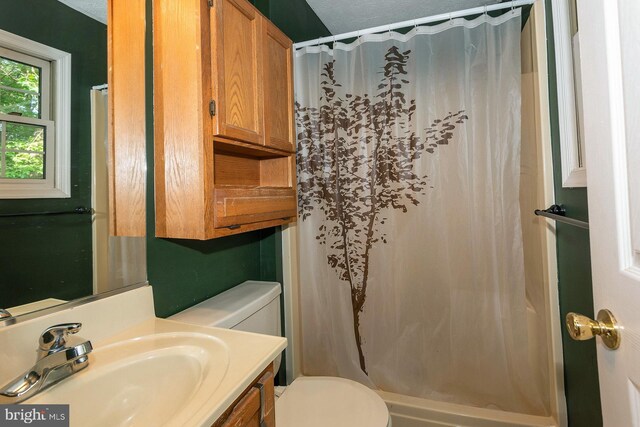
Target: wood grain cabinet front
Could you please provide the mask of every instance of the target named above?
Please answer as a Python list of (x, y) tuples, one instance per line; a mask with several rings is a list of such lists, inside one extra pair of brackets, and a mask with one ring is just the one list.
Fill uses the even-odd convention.
[(275, 427), (274, 382), (273, 366), (271, 365), (257, 378), (249, 388), (245, 390), (242, 394), (211, 427)]
[(211, 58), (212, 82), (212, 99), (215, 105), (212, 117), (213, 121), (213, 135), (222, 136), (256, 144), (264, 144), (264, 83), (262, 46), (264, 18), (250, 3), (244, 0), (215, 0), (210, 14), (212, 50)]
[(284, 224), (296, 220), (292, 42), (246, 0), (156, 0), (154, 6), (154, 107), (156, 237), (208, 239)]
[(108, 148), (109, 212), (108, 217), (110, 234), (116, 236), (146, 236), (146, 208), (145, 204), (146, 166), (145, 93), (145, 64), (144, 60), (146, 23), (145, 18), (145, 0), (108, 0), (107, 7), (109, 24), (107, 28), (108, 40)]
[(264, 31), (264, 78), (265, 145), (286, 151), (294, 152), (295, 131), (294, 124), (293, 64), (293, 44), (273, 23), (265, 20)]

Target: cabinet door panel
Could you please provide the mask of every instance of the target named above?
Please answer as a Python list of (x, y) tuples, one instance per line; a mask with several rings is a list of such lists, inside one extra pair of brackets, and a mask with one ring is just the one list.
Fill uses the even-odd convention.
[(204, 238), (205, 210), (212, 202), (213, 169), (209, 167), (213, 162), (213, 147), (208, 136), (212, 133), (208, 106), (211, 99), (211, 74), (209, 58), (210, 45), (209, 22), (209, 6), (205, 0), (153, 0), (154, 114), (154, 166), (156, 237), (167, 237), (199, 239)]
[(262, 408), (262, 415), (264, 416), (263, 423), (264, 427), (275, 427), (275, 407), (274, 384), (274, 374), (270, 369), (257, 381), (264, 386), (264, 408)]
[[(275, 427), (274, 388), (274, 382), (273, 365), (270, 365), (263, 373), (260, 377), (256, 378), (251, 386), (244, 391), (241, 395), (211, 427)], [(260, 388), (262, 388), (262, 397), (261, 395)]]
[(275, 25), (267, 21), (265, 27), (264, 65), (265, 71), (265, 144), (272, 147), (292, 152), (294, 151), (293, 85), (292, 62), (292, 43)]
[(108, 0), (109, 23), (108, 30), (108, 81), (110, 92), (108, 97), (109, 137), (109, 213), (108, 217), (110, 234), (116, 236), (146, 236), (146, 207), (145, 203), (146, 157), (145, 100), (145, 4), (142, 0), (128, 1)]
[(212, 54), (213, 92), (217, 110), (214, 118), (214, 134), (258, 144), (263, 144), (263, 59), (260, 47), (262, 36), (262, 18), (249, 2), (243, 0), (217, 0), (212, 16), (212, 41), (213, 50)]
[(259, 427), (260, 423), (259, 415), (260, 407), (260, 394), (258, 389), (254, 388), (249, 391), (235, 407), (230, 415), (221, 427), (247, 427), (252, 426)]

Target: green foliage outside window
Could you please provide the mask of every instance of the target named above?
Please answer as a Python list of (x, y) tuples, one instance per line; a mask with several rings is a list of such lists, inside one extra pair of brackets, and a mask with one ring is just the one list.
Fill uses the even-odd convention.
[[(0, 120), (0, 135), (4, 136), (5, 143), (1, 148), (2, 162), (0, 170), (0, 178), (23, 179), (44, 179), (44, 156), (45, 128), (41, 126), (14, 122), (7, 120)], [(40, 69), (36, 67), (0, 57), (0, 113), (17, 116), (35, 118), (41, 118), (40, 97)]]

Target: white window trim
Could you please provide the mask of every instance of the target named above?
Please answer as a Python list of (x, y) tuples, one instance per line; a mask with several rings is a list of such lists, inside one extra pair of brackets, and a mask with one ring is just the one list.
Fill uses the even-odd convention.
[(570, 12), (567, 0), (553, 0), (552, 7), (556, 71), (557, 94), (562, 177), (562, 186), (566, 188), (587, 186), (586, 167), (581, 167), (581, 163), (585, 164), (584, 152), (580, 160), (581, 154), (579, 150), (578, 131), (578, 124), (576, 106), (574, 66), (573, 44), (571, 34)]
[(7, 184), (3, 183), (0, 187), (0, 199), (55, 198), (71, 198), (71, 182), (70, 178), (71, 162), (70, 150), (71, 138), (71, 54), (16, 35), (0, 29), (0, 46), (21, 53), (51, 62), (51, 93), (53, 99), (50, 118), (55, 122), (54, 132), (55, 138), (53, 183), (37, 188), (29, 188), (23, 183)]

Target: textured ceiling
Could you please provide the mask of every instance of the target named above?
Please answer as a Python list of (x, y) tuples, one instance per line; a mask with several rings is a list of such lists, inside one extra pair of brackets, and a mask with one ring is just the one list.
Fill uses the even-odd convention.
[[(347, 0), (306, 0), (333, 35), (382, 25), (444, 13), (490, 4), (499, 3), (501, 0)], [(106, 0), (57, 0), (67, 5), (90, 17), (106, 24)]]
[(105, 24), (107, 23), (107, 0), (57, 0), (62, 3), (86, 15)]
[(397, 22), (461, 10), (501, 2), (497, 0), (347, 0), (307, 0), (307, 2), (331, 32), (336, 35), (347, 32), (360, 30), (376, 26), (390, 24)]

